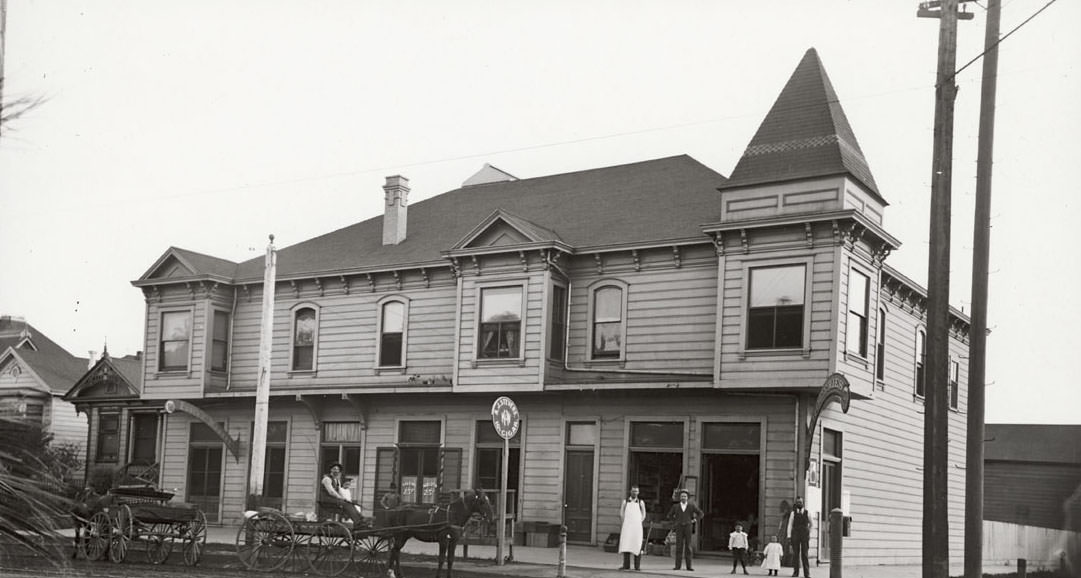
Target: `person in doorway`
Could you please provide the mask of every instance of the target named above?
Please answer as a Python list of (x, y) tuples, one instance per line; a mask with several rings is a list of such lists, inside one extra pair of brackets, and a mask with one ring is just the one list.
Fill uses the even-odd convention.
[(630, 570), (630, 559), (633, 555), (634, 563), (634, 570), (640, 570), (640, 563), (643, 546), (643, 522), (645, 518), (646, 510), (644, 502), (639, 497), (639, 489), (638, 485), (632, 485), (628, 496), (622, 503), (620, 509), (620, 516), (622, 521), (618, 553), (622, 553), (622, 570)]
[(321, 481), (323, 502), (336, 511), (352, 520), (355, 526), (362, 526), (363, 518), (352, 500), (351, 493), (343, 493), (342, 467), (341, 463), (332, 463), (328, 473), (323, 476)]
[(729, 538), (728, 546), (733, 556), (733, 560), (731, 573), (736, 574), (737, 562), (741, 565), (744, 574), (748, 574), (745, 561), (745, 557), (748, 547), (748, 538), (746, 533), (744, 532), (741, 524), (737, 523), (734, 531), (730, 533)]
[(805, 508), (801, 497), (796, 497), (793, 508), (789, 518), (787, 529), (787, 535), (793, 550), (792, 557), (794, 569), (792, 576), (799, 576), (801, 564), (803, 569), (803, 577), (809, 578), (809, 569), (808, 554), (811, 523), (809, 514)]
[(391, 510), (397, 507), (401, 504), (401, 496), (398, 492), (396, 483), (392, 482), (391, 481), (389, 490), (380, 498), (380, 506), (385, 510)]
[(702, 510), (694, 503), (689, 501), (689, 494), (685, 489), (679, 492), (680, 501), (672, 506), (668, 513), (667, 518), (673, 522), (676, 539), (676, 547), (675, 570), (679, 570), (685, 558), (686, 566), (687, 571), (693, 571), (692, 541), (695, 524), (703, 515)]
[(763, 552), (763, 558), (762, 567), (768, 570), (768, 575), (777, 576), (781, 566), (781, 557), (783, 553), (783, 549), (777, 540), (777, 536), (771, 536), (770, 542), (765, 548)]

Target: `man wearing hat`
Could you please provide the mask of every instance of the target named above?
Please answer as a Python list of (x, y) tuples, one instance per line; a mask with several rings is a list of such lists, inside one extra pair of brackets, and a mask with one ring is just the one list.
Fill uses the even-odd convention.
[(363, 518), (350, 497), (343, 493), (342, 465), (336, 462), (331, 464), (329, 473), (323, 476), (321, 484), (324, 492), (323, 503), (334, 508), (339, 512), (352, 519), (355, 526), (361, 526)]
[(684, 558), (686, 559), (686, 567), (687, 571), (693, 571), (692, 562), (692, 537), (694, 525), (703, 515), (702, 510), (695, 504), (689, 501), (689, 492), (684, 489), (679, 492), (680, 499), (679, 503), (673, 504), (668, 514), (667, 518), (673, 522), (676, 539), (676, 549), (675, 570), (679, 570)]

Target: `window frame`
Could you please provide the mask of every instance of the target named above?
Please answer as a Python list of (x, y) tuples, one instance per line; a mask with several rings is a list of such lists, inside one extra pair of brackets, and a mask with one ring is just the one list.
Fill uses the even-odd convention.
[[(628, 307), (629, 284), (618, 279), (607, 278), (595, 281), (588, 286), (587, 315), (587, 333), (585, 357), (590, 363), (621, 363), (626, 361), (627, 347)], [(618, 355), (612, 355), (598, 356), (594, 345), (595, 341), (596, 319), (596, 298), (598, 292), (608, 288), (615, 288), (620, 290), (620, 324), (619, 331), (620, 347)]]
[(886, 321), (887, 311), (885, 307), (879, 307), (876, 331), (877, 338), (876, 343), (875, 366), (875, 380), (883, 389), (885, 384), (886, 342), (887, 338), (886, 329)]
[[(376, 303), (376, 314), (375, 355), (373, 366), (376, 370), (399, 370), (404, 372), (408, 364), (407, 350), (409, 327), (410, 299), (402, 295), (390, 295), (380, 299)], [(402, 304), (402, 326), (399, 364), (393, 365), (383, 365), (382, 360), (384, 331), (383, 327), (385, 307), (393, 303)]]
[(926, 356), (927, 346), (926, 329), (922, 326), (916, 328), (914, 347), (914, 387), (913, 394), (916, 399), (925, 399), (926, 393)]
[[(565, 283), (552, 280), (549, 300), (549, 316), (547, 320), (549, 332), (546, 347), (546, 358), (554, 361), (565, 362), (567, 358), (567, 347), (569, 340), (568, 328), (569, 324), (570, 298), (569, 288)], [(557, 320), (556, 301), (557, 288), (563, 292), (562, 315)], [(559, 347), (554, 341), (558, 336), (560, 340)]]
[[(111, 412), (98, 413), (98, 420), (97, 437), (95, 445), (95, 454), (94, 459), (95, 463), (119, 463), (120, 459), (120, 443), (122, 422), (121, 417), (121, 412), (117, 411)], [(103, 434), (105, 431), (104, 426), (106, 417), (115, 420), (115, 429), (109, 432), (115, 437), (112, 443), (114, 447), (114, 452), (108, 456), (103, 458)]]
[[(157, 330), (157, 373), (183, 374), (191, 371), (192, 365), (194, 322), (194, 312), (191, 306), (167, 308), (160, 309), (158, 316), (159, 324)], [(186, 314), (188, 322), (187, 349), (187, 358), (183, 367), (165, 365), (165, 342), (178, 342), (179, 340), (164, 340), (165, 316), (175, 314)]]
[[(318, 359), (321, 307), (315, 303), (303, 302), (297, 304), (290, 308), (289, 361), (289, 366), (288, 374), (315, 374), (318, 370)], [(296, 347), (297, 314), (306, 309), (311, 309), (314, 313), (314, 327), (312, 349), (312, 360), (310, 368), (296, 368)]]
[[(847, 355), (853, 355), (865, 360), (869, 358), (870, 326), (871, 282), (871, 275), (855, 266), (850, 266), (846, 292), (846, 314), (845, 341), (844, 346)], [(862, 312), (853, 310), (852, 305), (852, 285), (853, 279), (858, 274), (865, 284), (862, 307)], [(859, 331), (857, 350), (853, 350), (850, 345), (853, 316), (858, 317)]]
[(953, 411), (959, 411), (959, 393), (960, 371), (960, 360), (951, 355), (949, 369), (949, 399), (948, 401), (949, 409)]
[[(793, 355), (798, 354), (808, 357), (810, 353), (811, 329), (810, 309), (812, 301), (813, 256), (805, 256), (790, 258), (750, 260), (742, 262), (742, 275), (743, 283), (740, 310), (740, 342), (739, 359), (744, 359), (749, 356)], [(803, 315), (801, 345), (797, 347), (755, 348), (748, 347), (748, 336), (750, 328), (751, 276), (753, 270), (758, 269), (793, 267), (802, 266), (804, 271)]]
[[(228, 373), (231, 349), (230, 336), (230, 330), (232, 319), (232, 313), (224, 308), (213, 307), (210, 311), (210, 319), (208, 337), (209, 348), (207, 357), (208, 361), (207, 366), (209, 371), (217, 373)], [(220, 340), (216, 338), (216, 318), (220, 314), (225, 316), (225, 334), (224, 339)], [(224, 349), (223, 361), (224, 365), (220, 367), (214, 367), (215, 357), (215, 349), (220, 343)]]
[[(525, 352), (528, 288), (528, 279), (510, 279), (485, 283), (479, 283), (475, 286), (474, 311), (473, 364), (523, 363), (526, 359)], [(480, 340), (482, 335), (484, 295), (486, 290), (499, 289), (515, 289), (519, 289), (519, 331), (517, 356), (499, 357), (486, 357), (482, 355), (483, 351)]]

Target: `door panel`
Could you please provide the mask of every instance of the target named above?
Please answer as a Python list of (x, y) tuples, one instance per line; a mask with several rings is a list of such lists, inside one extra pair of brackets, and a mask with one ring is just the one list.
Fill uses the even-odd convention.
[(565, 499), (565, 520), (568, 530), (567, 541), (584, 542), (592, 542), (594, 457), (594, 452), (590, 450), (566, 450), (566, 479), (564, 491)]

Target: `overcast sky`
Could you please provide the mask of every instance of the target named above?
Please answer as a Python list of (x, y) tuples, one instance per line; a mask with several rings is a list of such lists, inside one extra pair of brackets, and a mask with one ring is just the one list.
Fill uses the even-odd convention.
[[(260, 256), (270, 232), (284, 247), (381, 213), (384, 176), (399, 173), (411, 179), (413, 203), (457, 187), (486, 161), (523, 179), (686, 153), (727, 176), (806, 49), (816, 47), (887, 202), (886, 229), (904, 244), (887, 262), (925, 285), (938, 20), (916, 18), (917, 1), (894, 0), (515, 2), (50, 1), (8, 0), (5, 98), (44, 96), (47, 100), (0, 141), (0, 313), (20, 315), (78, 356), (107, 345), (114, 356), (142, 349), (144, 300), (131, 284), (171, 245), (238, 261)], [(1058, 0), (1001, 45), (995, 149), (987, 409), (988, 422), (1081, 423), (1081, 383), (1071, 362), (1081, 353), (1081, 308), (1070, 295), (1081, 283), (1081, 266), (1068, 225), (1081, 222), (1076, 174), (1081, 157), (1081, 7), (1077, 0)], [(973, 207), (981, 66), (979, 61), (959, 74), (955, 137), (951, 303), (969, 312)], [(971, 2), (975, 19), (959, 23), (958, 67), (981, 53), (985, 10)], [(1047, 4), (1047, 0), (1004, 0), (1003, 35)]]

